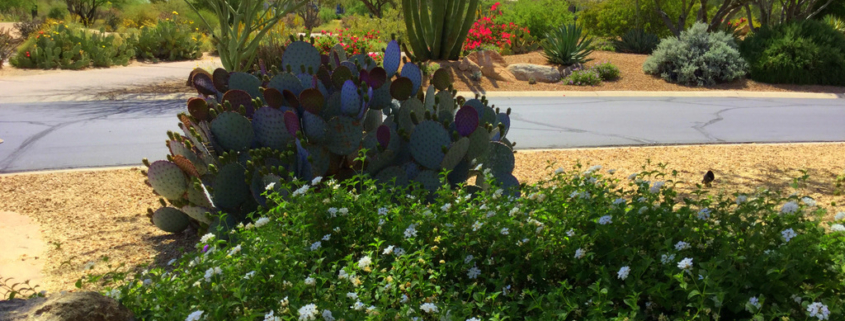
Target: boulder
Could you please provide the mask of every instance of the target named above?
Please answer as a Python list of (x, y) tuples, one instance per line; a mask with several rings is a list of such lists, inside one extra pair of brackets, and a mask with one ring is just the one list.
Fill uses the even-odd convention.
[(463, 58), (459, 65), (459, 70), (471, 73), (477, 71), (481, 71), (482, 75), (492, 80), (505, 81), (515, 81), (516, 77), (508, 70), (508, 64), (501, 55), (496, 52), (483, 50), (471, 53)]
[(135, 321), (134, 314), (127, 308), (115, 300), (94, 292), (78, 292), (74, 293), (56, 294), (46, 298), (41, 297), (25, 300), (16, 299), (14, 300), (0, 301), (0, 321), (21, 321), (25, 320), (36, 321), (74, 321), (78, 320), (95, 321)]
[(537, 82), (555, 83), (561, 81), (561, 72), (557, 67), (523, 63), (519, 64), (515, 64), (508, 66), (508, 70), (514, 75), (517, 80), (527, 81), (533, 77)]

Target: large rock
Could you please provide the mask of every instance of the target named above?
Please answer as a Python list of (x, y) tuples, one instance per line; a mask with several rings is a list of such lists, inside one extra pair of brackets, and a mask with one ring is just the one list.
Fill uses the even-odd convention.
[(94, 292), (78, 292), (52, 295), (48, 298), (36, 298), (28, 300), (16, 300), (0, 301), (0, 321), (78, 321), (82, 320), (89, 321), (135, 321), (133, 313), (117, 301)]
[(463, 58), (459, 65), (459, 70), (469, 72), (481, 71), (482, 75), (492, 80), (505, 81), (515, 81), (516, 77), (508, 70), (508, 64), (501, 55), (493, 51), (485, 51), (487, 50), (473, 52)]
[(527, 81), (533, 78), (538, 82), (555, 83), (561, 81), (561, 72), (557, 67), (523, 63), (508, 65), (508, 70), (514, 75), (517, 80)]

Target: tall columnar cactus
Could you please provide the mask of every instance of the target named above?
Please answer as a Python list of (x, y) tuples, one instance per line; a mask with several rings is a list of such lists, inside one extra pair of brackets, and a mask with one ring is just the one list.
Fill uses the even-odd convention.
[[(482, 173), (490, 173), (505, 189), (519, 186), (512, 172), (514, 168), (513, 144), (505, 138), (510, 126), (509, 113), (487, 106), (486, 99), (456, 97), (448, 72), (444, 68), (432, 74), (430, 87), (422, 88), (422, 72), (414, 63), (401, 64), (399, 44), (392, 40), (386, 47), (383, 66), (378, 66), (367, 54), (346, 58), (342, 47), (337, 46), (324, 57), (309, 42), (295, 41), (287, 47), (282, 58), (284, 67), (254, 74), (217, 70), (213, 73), (195, 72), (191, 81), (201, 96), (187, 100), (187, 112), (179, 114), (181, 134), (169, 132), (167, 161), (146, 162), (148, 182), (162, 199), (163, 209), (149, 211), (152, 222), (165, 231), (177, 232), (186, 228), (190, 220), (211, 226), (235, 224), (259, 206), (271, 206), (262, 194), (271, 185), (283, 196), (291, 191), (282, 190), (283, 183), (298, 179), (309, 181), (316, 177), (331, 177), (340, 180), (365, 172), (382, 183), (406, 185), (414, 180), (433, 193), (441, 186), (440, 171), (448, 170), (447, 181), (453, 188), (475, 176), (482, 177), (466, 188), (477, 190), (488, 187)], [(362, 148), (366, 150), (364, 162), (355, 160)], [(220, 221), (219, 212), (228, 213), (228, 221)]]
[(454, 60), (458, 59), (464, 42), (471, 26), (475, 19), (478, 0), (401, 0), (404, 12), (404, 18), (411, 48), (416, 59), (421, 61), (432, 60)]

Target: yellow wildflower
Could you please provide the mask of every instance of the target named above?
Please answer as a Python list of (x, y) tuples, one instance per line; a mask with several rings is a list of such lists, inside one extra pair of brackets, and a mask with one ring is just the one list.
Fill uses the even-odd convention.
[(173, 11), (172, 14), (177, 15), (178, 15), (178, 12), (177, 11)]

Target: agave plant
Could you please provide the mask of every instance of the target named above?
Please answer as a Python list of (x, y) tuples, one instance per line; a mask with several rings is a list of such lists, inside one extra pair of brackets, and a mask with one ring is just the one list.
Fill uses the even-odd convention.
[[(169, 132), (167, 161), (146, 162), (148, 182), (162, 199), (163, 208), (149, 212), (152, 223), (168, 232), (182, 232), (192, 221), (215, 232), (218, 226), (230, 226), (246, 219), (246, 214), (262, 206), (271, 206), (263, 194), (269, 188), (283, 195), (293, 195), (290, 190), (282, 190), (283, 182), (302, 183), (325, 177), (341, 181), (359, 173), (369, 175), (381, 183), (407, 186), (416, 181), (432, 193), (442, 186), (441, 171), (450, 171), (444, 181), (455, 188), (484, 172), (489, 173), (507, 190), (520, 184), (512, 174), (514, 167), (513, 144), (506, 139), (510, 124), (509, 114), (487, 105), (486, 99), (457, 97), (446, 68), (435, 71), (427, 88), (422, 87), (422, 72), (416, 63), (406, 63), (400, 68), (400, 46), (395, 40), (387, 44), (382, 67), (365, 54), (348, 57), (339, 44), (326, 55), (321, 56), (313, 44), (299, 40), (287, 45), (282, 58), (284, 68), (263, 68), (255, 74), (218, 69), (211, 73), (196, 71), (191, 80), (200, 95), (187, 101), (187, 113), (179, 114), (181, 134)], [(483, 177), (465, 188), (475, 191), (490, 187)]]
[(659, 37), (654, 34), (646, 32), (642, 29), (633, 29), (625, 33), (620, 39), (612, 41), (616, 52), (642, 54), (651, 54), (660, 42)]
[(578, 63), (582, 64), (592, 60), (587, 58), (593, 51), (592, 38), (586, 35), (582, 35), (582, 27), (573, 24), (568, 25), (564, 25), (547, 33), (546, 38), (542, 43), (544, 55), (551, 64), (570, 65)]

